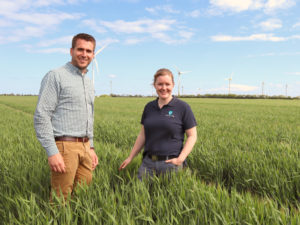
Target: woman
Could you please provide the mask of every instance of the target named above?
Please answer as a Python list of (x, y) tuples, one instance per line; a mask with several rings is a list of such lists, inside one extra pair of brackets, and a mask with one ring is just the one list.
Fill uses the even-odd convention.
[[(196, 124), (197, 124), (194, 116), (188, 104), (171, 95), (174, 87), (174, 78), (172, 72), (167, 69), (159, 69), (154, 76), (154, 86), (158, 95), (157, 99), (150, 102), (145, 106), (141, 121), (142, 126), (138, 136), (129, 156), (121, 165), (118, 170), (124, 169), (141, 150), (144, 146), (143, 160), (138, 172), (138, 178), (141, 179), (145, 176), (150, 176), (162, 174), (172, 171), (176, 171), (181, 168), (187, 157), (192, 150), (197, 138)], [(185, 132), (187, 138), (183, 147), (184, 137)]]

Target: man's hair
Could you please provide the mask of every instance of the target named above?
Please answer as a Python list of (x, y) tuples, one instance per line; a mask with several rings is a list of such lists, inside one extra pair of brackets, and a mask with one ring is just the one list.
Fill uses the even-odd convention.
[(88, 34), (84, 33), (80, 33), (76, 35), (75, 35), (72, 40), (72, 49), (74, 49), (76, 45), (77, 40), (79, 39), (83, 39), (83, 40), (92, 42), (94, 46), (94, 50), (96, 46), (96, 41), (94, 37)]

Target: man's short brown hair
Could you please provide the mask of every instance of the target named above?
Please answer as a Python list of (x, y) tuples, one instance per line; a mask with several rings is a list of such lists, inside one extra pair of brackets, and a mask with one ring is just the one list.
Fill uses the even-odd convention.
[(74, 49), (76, 45), (76, 43), (78, 39), (83, 39), (83, 40), (92, 42), (94, 46), (94, 51), (96, 46), (96, 41), (94, 37), (88, 34), (84, 33), (80, 33), (76, 35), (75, 35), (72, 40), (72, 49)]

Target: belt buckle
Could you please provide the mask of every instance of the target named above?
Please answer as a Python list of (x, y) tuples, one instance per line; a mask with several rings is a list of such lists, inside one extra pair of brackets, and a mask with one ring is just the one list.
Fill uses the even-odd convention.
[(158, 159), (159, 158), (155, 155), (151, 155), (152, 162), (153, 161), (157, 161)]

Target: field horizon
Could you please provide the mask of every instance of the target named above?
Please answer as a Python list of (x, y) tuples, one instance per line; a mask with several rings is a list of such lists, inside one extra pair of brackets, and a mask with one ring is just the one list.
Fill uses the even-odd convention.
[(5, 224), (289, 224), (296, 225), (300, 224), (300, 124), (299, 120), (300, 110), (300, 101), (273, 99), (228, 99), (206, 98), (181, 98), (191, 106), (197, 121), (198, 140), (188, 159), (189, 168), (167, 179), (159, 177), (141, 183), (137, 178), (137, 170), (141, 162), (141, 154), (133, 160), (126, 170), (119, 172), (117, 168), (130, 152), (140, 128), (140, 119), (145, 104), (156, 98), (112, 97), (95, 98), (95, 112), (94, 135), (95, 149), (99, 159), (99, 165), (95, 171), (92, 186), (79, 188), (69, 204), (64, 207), (57, 203), (55, 208), (49, 202), (50, 173), (45, 152), (36, 139), (33, 124), (33, 116), (38, 96), (0, 96), (1, 129), (0, 140), (1, 157), (0, 162), (0, 220)]

